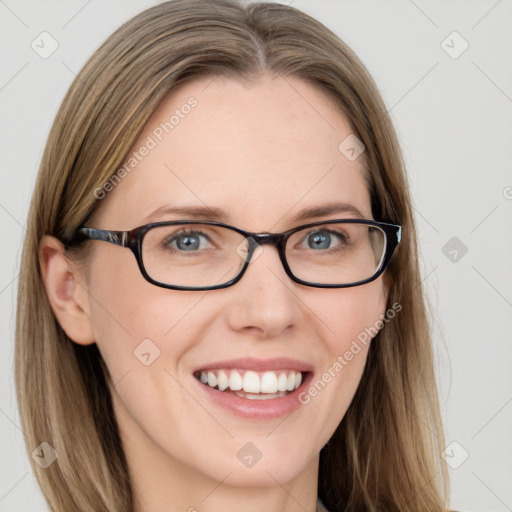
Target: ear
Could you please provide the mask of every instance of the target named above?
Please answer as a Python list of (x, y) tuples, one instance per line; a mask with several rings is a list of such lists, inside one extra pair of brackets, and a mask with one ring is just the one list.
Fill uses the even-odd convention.
[(48, 298), (53, 311), (59, 323), (70, 339), (81, 345), (88, 345), (96, 342), (90, 319), (89, 297), (87, 289), (85, 279), (81, 279), (77, 269), (65, 254), (64, 245), (57, 239), (50, 236), (44, 236), (40, 243), (39, 250), (39, 259), (42, 276)]

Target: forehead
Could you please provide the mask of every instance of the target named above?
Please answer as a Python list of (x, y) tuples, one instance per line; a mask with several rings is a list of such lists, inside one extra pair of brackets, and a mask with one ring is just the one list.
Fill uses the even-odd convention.
[[(282, 227), (301, 210), (334, 202), (352, 204), (371, 219), (370, 200), (363, 176), (363, 158), (349, 159), (339, 146), (353, 134), (350, 124), (324, 92), (297, 78), (272, 77), (265, 75), (256, 81), (246, 83), (223, 77), (206, 77), (181, 85), (170, 93), (154, 113), (125, 159), (123, 177), (108, 194), (100, 211), (102, 228), (128, 229), (151, 220), (151, 212), (170, 206), (206, 206), (221, 209), (227, 214), (225, 220), (250, 230), (265, 230), (278, 224)], [(170, 220), (184, 217), (168, 216)]]

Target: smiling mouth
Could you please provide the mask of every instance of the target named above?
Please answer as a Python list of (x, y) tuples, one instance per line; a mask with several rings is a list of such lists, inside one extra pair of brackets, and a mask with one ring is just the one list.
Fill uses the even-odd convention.
[(242, 398), (257, 400), (268, 400), (282, 397), (287, 395), (298, 389), (309, 372), (301, 372), (297, 370), (291, 369), (272, 371), (257, 371), (237, 369), (216, 369), (206, 370), (207, 369), (194, 372), (194, 377), (204, 385), (219, 391), (236, 395)]

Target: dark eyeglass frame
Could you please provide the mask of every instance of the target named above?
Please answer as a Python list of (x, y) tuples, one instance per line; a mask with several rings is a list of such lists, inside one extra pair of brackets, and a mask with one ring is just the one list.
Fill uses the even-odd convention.
[[(130, 249), (135, 257), (139, 268), (144, 278), (150, 283), (163, 288), (176, 290), (191, 291), (203, 291), (227, 288), (237, 283), (242, 277), (248, 267), (255, 249), (260, 245), (270, 244), (276, 247), (282, 264), (287, 275), (295, 282), (306, 286), (318, 288), (347, 288), (362, 285), (375, 280), (382, 274), (387, 267), (394, 252), (401, 240), (402, 228), (398, 225), (373, 220), (357, 219), (336, 219), (332, 220), (320, 221), (299, 226), (282, 233), (252, 233), (230, 225), (214, 221), (192, 220), (169, 221), (152, 223), (141, 226), (128, 231), (121, 231), (103, 230), (85, 227), (78, 228), (67, 247), (71, 247), (87, 240), (95, 240), (104, 241)], [(162, 226), (195, 224), (211, 225), (230, 229), (244, 236), (248, 241), (248, 252), (243, 265), (237, 275), (226, 283), (201, 287), (190, 287), (166, 284), (152, 279), (148, 274), (144, 266), (142, 255), (142, 245), (144, 237), (152, 228)], [(376, 272), (368, 279), (346, 284), (333, 284), (315, 283), (302, 280), (293, 274), (286, 259), (285, 248), (288, 238), (296, 232), (306, 228), (334, 223), (339, 224), (364, 224), (380, 228), (385, 233), (386, 239), (385, 253)]]

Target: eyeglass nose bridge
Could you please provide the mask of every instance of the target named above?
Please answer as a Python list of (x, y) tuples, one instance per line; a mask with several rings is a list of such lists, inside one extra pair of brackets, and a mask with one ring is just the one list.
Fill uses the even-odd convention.
[(248, 250), (246, 258), (247, 265), (251, 262), (253, 255), (258, 247), (265, 244), (269, 244), (275, 246), (278, 252), (280, 258), (286, 269), (287, 266), (284, 253), (284, 242), (285, 236), (284, 234), (268, 233), (248, 233), (246, 238), (248, 245)]

